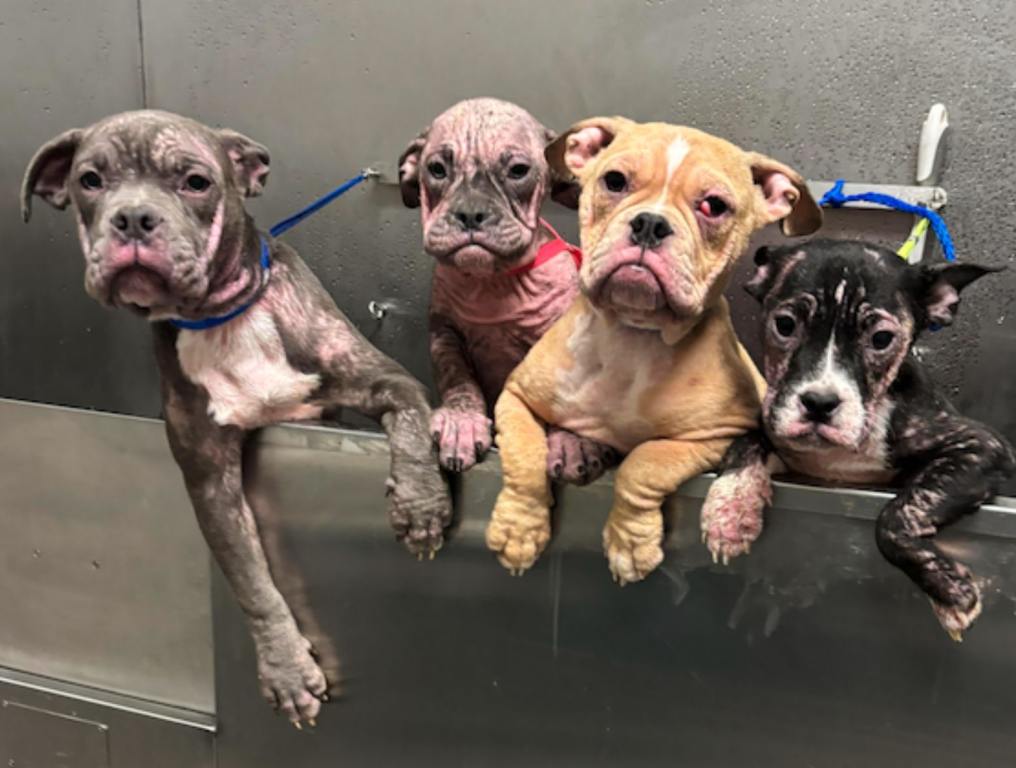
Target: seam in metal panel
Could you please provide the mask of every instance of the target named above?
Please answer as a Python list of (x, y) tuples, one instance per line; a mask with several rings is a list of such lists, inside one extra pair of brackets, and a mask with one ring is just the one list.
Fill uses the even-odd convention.
[(142, 108), (148, 109), (147, 78), (144, 38), (144, 30), (142, 14), (142, 0), (136, 0), (136, 7), (138, 31), (139, 69), (140, 79)]

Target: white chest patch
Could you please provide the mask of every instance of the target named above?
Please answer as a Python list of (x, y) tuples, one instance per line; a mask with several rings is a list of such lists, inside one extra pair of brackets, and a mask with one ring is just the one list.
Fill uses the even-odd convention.
[(574, 361), (573, 368), (559, 372), (555, 413), (559, 426), (626, 451), (653, 436), (653, 425), (645, 419), (639, 405), (647, 391), (658, 379), (658, 363), (654, 364), (654, 358), (664, 357), (653, 348), (663, 346), (648, 333), (644, 339), (628, 334), (622, 343), (605, 342), (589, 325), (595, 321), (591, 314), (579, 318), (566, 345)]
[(238, 318), (220, 327), (198, 331), (181, 330), (177, 340), (177, 351), (182, 371), (190, 381), (206, 390), (209, 398), (208, 413), (216, 423), (249, 429), (281, 421), (317, 418), (321, 414), (322, 406), (307, 403), (306, 399), (320, 385), (320, 375), (298, 372), (288, 363), (281, 340), (270, 313), (255, 306)]

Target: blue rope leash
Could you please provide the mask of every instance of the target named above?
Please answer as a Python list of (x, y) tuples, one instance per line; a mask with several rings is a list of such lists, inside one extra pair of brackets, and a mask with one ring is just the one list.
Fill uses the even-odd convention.
[[(369, 171), (363, 171), (330, 192), (316, 200), (296, 213), (279, 222), (270, 228), (269, 233), (274, 238), (289, 230), (354, 187), (376, 174)], [(253, 300), (224, 315), (205, 318), (198, 320), (170, 319), (169, 323), (176, 328), (188, 330), (204, 330), (220, 326), (239, 316), (249, 309), (258, 298), (259, 294)], [(262, 270), (262, 287), (267, 284), (270, 275), (271, 265), (270, 250), (267, 240), (262, 237), (260, 263)]]
[(299, 211), (274, 225), (269, 231), (272, 237), (277, 237), (292, 228), (354, 187), (366, 180), (371, 174), (363, 170), (361, 173), (345, 182), (338, 187), (313, 202)]
[(922, 206), (913, 205), (895, 197), (881, 193), (869, 192), (851, 195), (843, 195), (844, 179), (839, 179), (822, 197), (819, 202), (819, 206), (829, 206), (837, 208), (848, 202), (860, 201), (873, 203), (914, 215), (926, 218), (941, 245), (945, 259), (950, 262), (955, 260), (955, 248), (945, 221), (938, 213)]

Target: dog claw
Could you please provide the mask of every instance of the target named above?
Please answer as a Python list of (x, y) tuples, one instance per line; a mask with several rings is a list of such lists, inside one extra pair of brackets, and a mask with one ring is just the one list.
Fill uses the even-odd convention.
[(302, 724), (298, 720), (296, 721), (292, 721), (293, 726), (299, 731), (303, 731)]
[(963, 638), (962, 631), (958, 629), (951, 629), (947, 631), (949, 635), (952, 640), (958, 643), (963, 643)]
[(713, 549), (714, 550), (710, 550), (711, 552), (713, 564), (718, 564), (719, 558), (719, 554), (717, 550)]
[(316, 726), (316, 721), (313, 717), (307, 720), (309, 724), (312, 728)]
[(729, 564), (729, 557), (727, 553), (724, 553), (722, 557), (722, 562), (725, 567), (730, 565)]

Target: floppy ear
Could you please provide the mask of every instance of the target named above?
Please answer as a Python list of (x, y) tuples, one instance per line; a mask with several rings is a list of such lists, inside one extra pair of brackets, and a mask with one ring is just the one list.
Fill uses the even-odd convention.
[(919, 301), (924, 307), (929, 325), (947, 326), (953, 322), (960, 302), (960, 293), (965, 287), (986, 274), (1002, 271), (1005, 267), (987, 267), (974, 264), (947, 264), (939, 266), (924, 266), (920, 267), (922, 277)]
[(29, 163), (23, 178), (20, 194), (22, 218), (26, 222), (30, 219), (32, 196), (37, 194), (57, 209), (64, 209), (69, 201), (67, 186), (67, 180), (74, 156), (79, 146), (84, 132), (80, 129), (71, 129), (54, 138), (39, 148)]
[(429, 131), (429, 126), (418, 137), (411, 141), (399, 158), (399, 178), (401, 195), (405, 206), (409, 208), (415, 208), (420, 206), (420, 162), (422, 151), (426, 144)]
[(235, 182), (246, 197), (256, 197), (263, 192), (270, 170), (270, 158), (267, 148), (244, 135), (229, 129), (222, 129), (218, 133), (224, 147), (232, 163)]
[(588, 119), (575, 124), (567, 131), (549, 143), (544, 152), (552, 173), (552, 198), (563, 205), (577, 209), (582, 171), (599, 152), (610, 144), (625, 127), (632, 125), (632, 121), (622, 117), (598, 117)]
[(760, 303), (764, 303), (766, 298), (777, 284), (782, 284), (787, 273), (804, 257), (804, 253), (801, 249), (790, 246), (783, 247), (761, 246), (754, 255), (755, 270), (754, 274), (744, 286), (745, 291)]
[(789, 167), (760, 153), (748, 152), (754, 182), (758, 187), (762, 202), (763, 221), (767, 223), (782, 220), (782, 232), (789, 237), (808, 235), (818, 230), (822, 223), (822, 211), (812, 197), (805, 181), (801, 175)]
[(755, 266), (754, 274), (744, 286), (745, 291), (758, 301), (762, 303), (772, 284), (774, 276), (774, 267), (771, 256), (771, 249), (767, 246), (762, 246), (756, 252), (753, 259)]

